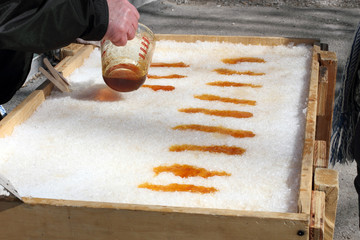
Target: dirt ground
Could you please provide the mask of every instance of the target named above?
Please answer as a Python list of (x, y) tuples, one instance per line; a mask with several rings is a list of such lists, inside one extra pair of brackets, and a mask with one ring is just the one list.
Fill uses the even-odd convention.
[[(360, 2), (356, 0), (216, 0), (217, 5), (227, 6), (230, 5), (239, 4), (247, 6), (255, 6), (278, 7), (285, 6), (294, 7), (323, 7), (327, 8), (331, 7), (352, 8), (360, 8)], [(211, 2), (215, 2), (215, 1), (203, 0), (171, 0), (174, 2), (181, 4), (203, 4)]]
[(353, 180), (356, 175), (356, 162), (346, 165), (342, 165), (338, 164), (333, 168), (339, 172), (339, 190), (340, 188), (336, 221), (335, 228), (334, 240), (343, 240), (347, 239), (358, 240), (360, 239), (359, 223), (358, 216), (357, 195), (353, 184)]

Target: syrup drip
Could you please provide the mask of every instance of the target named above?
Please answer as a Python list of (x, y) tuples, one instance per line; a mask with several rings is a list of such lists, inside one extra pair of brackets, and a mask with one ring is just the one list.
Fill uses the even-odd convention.
[(215, 188), (213, 187), (195, 186), (197, 185), (187, 184), (180, 184), (174, 183), (166, 185), (159, 185), (147, 183), (144, 183), (137, 186), (140, 188), (144, 188), (155, 191), (172, 192), (184, 192), (199, 193), (204, 194), (213, 193), (219, 191)]
[(238, 138), (254, 137), (256, 135), (251, 131), (241, 130), (237, 130), (221, 127), (213, 126), (209, 126), (193, 124), (188, 124), (190, 125), (179, 125), (175, 127), (172, 128), (175, 130), (190, 130), (206, 132), (211, 133), (217, 133), (225, 135), (229, 135), (233, 137)]
[(163, 78), (167, 79), (182, 78), (188, 77), (187, 76), (175, 74), (171, 74), (171, 75), (162, 76), (152, 75), (148, 75), (146, 76), (150, 79), (165, 79)]
[(223, 117), (245, 118), (249, 118), (253, 116), (253, 114), (249, 112), (238, 111), (224, 110), (213, 110), (201, 108), (184, 108), (186, 109), (181, 109), (177, 110), (180, 112), (189, 113), (202, 113), (208, 115), (218, 116)]
[(188, 165), (172, 164), (174, 165), (168, 166), (162, 166), (156, 167), (153, 169), (156, 175), (156, 176), (163, 172), (170, 172), (174, 174), (176, 176), (178, 176), (182, 178), (197, 177), (207, 178), (215, 176), (230, 176), (232, 175), (224, 171), (210, 171), (204, 168), (199, 168), (194, 166)]
[(149, 88), (155, 91), (160, 91), (158, 90), (167, 91), (172, 91), (176, 88), (172, 86), (160, 85), (144, 85), (141, 87), (144, 87)]
[(240, 75), (245, 75), (256, 76), (265, 75), (265, 73), (257, 73), (250, 71), (246, 71), (242, 72), (229, 69), (221, 68), (213, 70), (219, 74), (224, 75), (235, 75), (233, 74)]
[(204, 146), (192, 145), (184, 144), (182, 145), (174, 145), (169, 148), (169, 151), (174, 152), (193, 151), (198, 151), (214, 153), (223, 153), (229, 155), (242, 155), (246, 150), (242, 148), (233, 146), (220, 145)]
[(204, 94), (202, 95), (195, 95), (194, 97), (201, 100), (212, 101), (218, 101), (228, 103), (241, 104), (248, 105), (252, 105), (252, 106), (256, 105), (256, 101), (250, 100), (241, 99), (231, 98), (226, 98), (214, 95)]
[(172, 63), (165, 63), (161, 62), (159, 63), (151, 63), (150, 67), (168, 67), (183, 68), (189, 67), (190, 66), (182, 62)]
[(215, 82), (210, 82), (206, 84), (211, 86), (228, 87), (246, 87), (257, 88), (261, 88), (262, 86), (263, 85), (258, 85), (245, 83), (241, 83), (226, 81), (213, 81)]
[(222, 62), (228, 64), (235, 64), (244, 62), (257, 63), (265, 63), (265, 60), (260, 58), (250, 57), (241, 57), (237, 58), (232, 58), (222, 59)]

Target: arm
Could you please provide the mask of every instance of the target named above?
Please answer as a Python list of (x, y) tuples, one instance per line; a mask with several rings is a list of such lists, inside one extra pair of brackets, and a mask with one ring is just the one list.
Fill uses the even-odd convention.
[(0, 64), (0, 76), (0, 104), (9, 101), (14, 94), (23, 84), (29, 71), (33, 52), (40, 53), (65, 46), (79, 38), (86, 40), (100, 40), (104, 37), (112, 41), (117, 45), (125, 45), (127, 40), (134, 38), (137, 26), (139, 15), (135, 7), (126, 0), (26, 0), (5, 0), (0, 3)]
[(86, 40), (100, 40), (105, 34), (107, 30), (109, 19), (109, 14), (106, 0), (49, 0), (13, 1), (8, 0), (0, 3), (0, 49), (5, 49), (28, 52), (44, 52), (53, 49), (59, 48), (72, 42), (79, 37)]

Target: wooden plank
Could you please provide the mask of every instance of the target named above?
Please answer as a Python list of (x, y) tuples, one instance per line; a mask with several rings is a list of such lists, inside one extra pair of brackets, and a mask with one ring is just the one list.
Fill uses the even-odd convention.
[(313, 191), (312, 194), (311, 208), (310, 229), (310, 240), (323, 240), (324, 238), (324, 231), (325, 211), (325, 193), (320, 191)]
[(319, 168), (315, 170), (314, 181), (314, 189), (318, 191), (323, 191), (325, 194), (325, 219), (324, 240), (332, 240), (334, 232), (336, 215), (337, 204), (339, 191), (338, 172), (334, 170), (330, 169)]
[(315, 136), (316, 124), (317, 104), (318, 82), (319, 63), (318, 54), (320, 50), (318, 46), (314, 46), (313, 52), (311, 72), (310, 79), (307, 113), (306, 117), (305, 136), (305, 140), (304, 144), (302, 164), (301, 169), (301, 174), (299, 194), (298, 205), (298, 211), (302, 213), (310, 214), (311, 198), (312, 189), (313, 171), (313, 155)]
[(327, 159), (329, 158), (330, 140), (331, 136), (332, 124), (333, 113), (335, 93), (336, 80), (337, 66), (337, 58), (335, 52), (321, 51), (319, 55), (320, 59), (320, 65), (326, 68), (328, 73), (327, 76), (327, 80), (328, 84), (327, 85), (325, 105), (325, 115), (321, 115), (317, 117), (317, 121), (316, 140), (323, 140), (327, 142)]
[[(125, 239), (129, 240), (160, 239), (213, 240), (217, 239), (268, 240), (289, 240), (308, 239), (309, 233), (309, 216), (305, 214), (289, 213), (271, 213), (188, 208), (181, 208), (154, 206), (142, 207), (138, 205), (131, 205), (89, 202), (53, 200), (52, 204), (42, 204), (35, 200), (34, 204), (0, 203), (0, 231), (3, 238), (9, 240), (41, 239), (52, 240), (64, 239), (68, 240), (109, 239)], [(84, 208), (83, 204), (89, 206)]]
[(295, 213), (283, 213), (259, 211), (254, 211), (231, 210), (227, 209), (205, 208), (178, 207), (151, 205), (128, 204), (120, 203), (103, 202), (81, 201), (73, 200), (51, 199), (43, 198), (23, 197), (23, 202), (29, 205), (52, 205), (62, 207), (96, 208), (126, 209), (128, 210), (143, 211), (173, 212), (199, 214), (221, 215), (224, 216), (261, 217), (271, 219), (275, 218), (285, 220), (301, 221), (308, 218), (306, 217), (307, 215)]
[(229, 36), (207, 35), (192, 35), (170, 34), (156, 34), (155, 36), (157, 40), (170, 40), (188, 42), (205, 41), (209, 41), (213, 42), (215, 41), (222, 42), (241, 43), (247, 45), (247, 44), (252, 45), (262, 45), (269, 46), (293, 44), (307, 44), (309, 45), (320, 44), (319, 40), (317, 39), (294, 38), (274, 37), (269, 37), (247, 36)]
[(74, 56), (83, 46), (83, 44), (73, 43), (69, 44), (69, 45), (62, 48), (61, 48), (60, 52), (60, 56), (61, 60), (68, 56)]
[(319, 73), (319, 79), (318, 98), (318, 106), (317, 115), (319, 116), (323, 116), (326, 114), (327, 98), (328, 80), (328, 72), (327, 67), (323, 66), (320, 66)]
[(59, 65), (56, 66), (55, 69), (63, 74), (64, 77), (68, 77), (75, 69), (81, 66), (86, 58), (90, 55), (94, 48), (94, 46), (90, 45), (83, 45), (77, 52), (75, 55), (68, 59), (63, 63)]
[(314, 172), (316, 168), (327, 168), (328, 166), (327, 152), (327, 148), (326, 141), (324, 141), (316, 140), (314, 146), (314, 162), (313, 167), (314, 165)]
[(59, 62), (55, 67), (55, 69), (58, 69), (56, 70), (63, 68), (64, 68), (64, 66), (67, 62), (68, 61), (72, 58), (72, 56), (68, 56), (66, 57)]

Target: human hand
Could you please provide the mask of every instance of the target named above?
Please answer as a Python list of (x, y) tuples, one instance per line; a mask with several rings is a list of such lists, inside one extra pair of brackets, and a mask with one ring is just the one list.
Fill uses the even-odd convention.
[(118, 46), (122, 46), (126, 45), (127, 41), (133, 39), (135, 36), (138, 25), (138, 20), (140, 17), (140, 15), (135, 7), (130, 3), (126, 0), (107, 0), (109, 11), (109, 22), (106, 34), (105, 33), (104, 39), (109, 40), (114, 44)]

